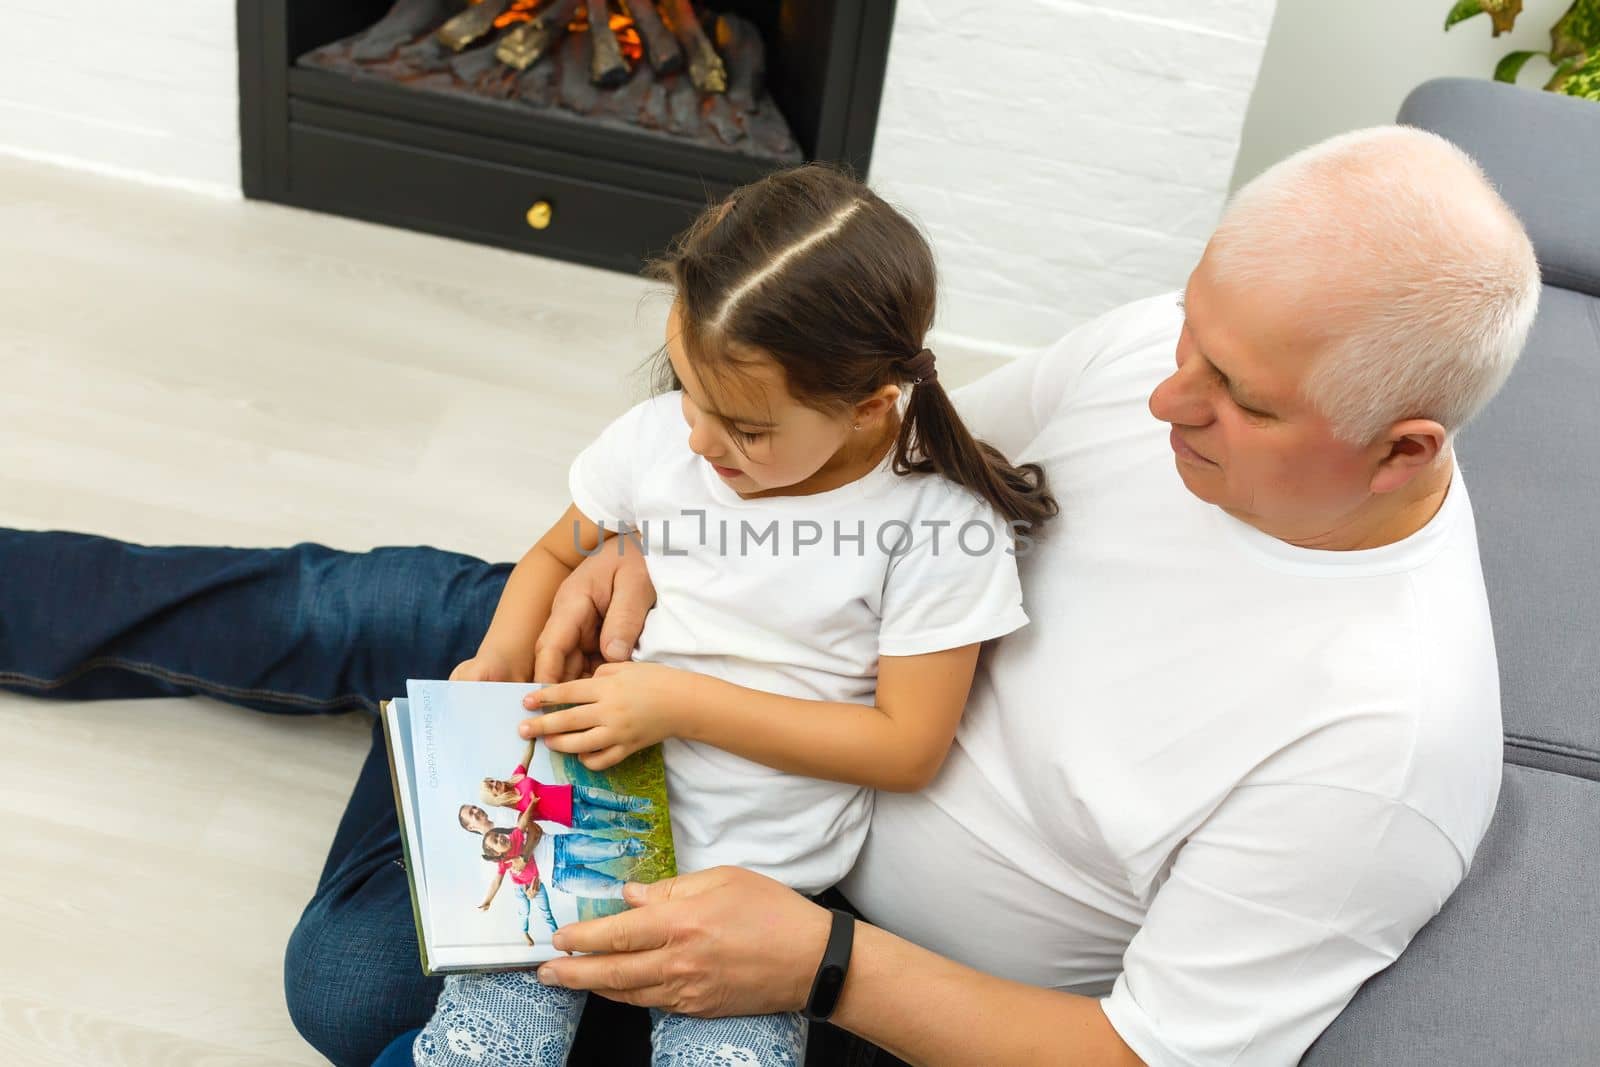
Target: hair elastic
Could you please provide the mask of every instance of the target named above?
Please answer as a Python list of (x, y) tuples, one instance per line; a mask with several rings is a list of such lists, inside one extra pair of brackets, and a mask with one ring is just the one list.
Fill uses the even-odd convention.
[(905, 364), (905, 370), (914, 380), (913, 385), (937, 380), (937, 371), (935, 365), (935, 354), (929, 348), (923, 348)]

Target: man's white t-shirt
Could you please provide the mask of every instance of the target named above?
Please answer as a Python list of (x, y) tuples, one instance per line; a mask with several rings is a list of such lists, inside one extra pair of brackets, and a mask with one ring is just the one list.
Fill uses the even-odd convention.
[[(645, 401), (621, 416), (575, 460), (568, 479), (574, 505), (592, 521), (645, 534), (647, 567), (658, 597), (638, 643), (635, 658), (708, 674), (752, 689), (807, 700), (875, 704), (879, 656), (911, 656), (960, 647), (1011, 632), (1027, 623), (1007, 522), (988, 503), (935, 475), (893, 473), (892, 453), (864, 477), (825, 493), (745, 500), (689, 449), (680, 391)], [(810, 894), (835, 884), (853, 864), (866, 833), (872, 806), (872, 790), (780, 772), (702, 743), (671, 739), (664, 743), (669, 801), (679, 870), (687, 872), (727, 863), (746, 866)]]
[(909, 939), (995, 975), (1100, 996), (1108, 1019), (1134, 1051), (1152, 1065), (1293, 1064), (1368, 977), (1391, 962), (1461, 880), (1492, 815), (1503, 760), (1496, 660), (1469, 499), (1458, 471), (1441, 510), (1415, 535), (1384, 548), (1346, 552), (1302, 550), (1265, 535), (1192, 496), (1179, 479), (1164, 425), (1147, 411), (1148, 394), (1171, 370), (1182, 317), (1170, 295), (1126, 306), (957, 394), (971, 429), (1016, 460), (1042, 463), (1063, 510), (1020, 563), (1032, 626), (985, 649), (955, 748), (940, 776), (923, 795), (881, 795), (867, 844), (843, 890), (868, 917)]

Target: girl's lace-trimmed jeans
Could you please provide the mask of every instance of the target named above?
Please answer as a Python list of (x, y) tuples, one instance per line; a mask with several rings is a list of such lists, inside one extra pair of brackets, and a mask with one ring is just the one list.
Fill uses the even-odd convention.
[[(586, 992), (543, 986), (531, 970), (447, 976), (434, 1016), (415, 1038), (411, 1053), (417, 1067), (559, 1067), (565, 1064), (587, 997)], [(797, 1013), (706, 1019), (652, 1010), (652, 1067), (798, 1067), (804, 1062), (807, 1030), (804, 1018)]]

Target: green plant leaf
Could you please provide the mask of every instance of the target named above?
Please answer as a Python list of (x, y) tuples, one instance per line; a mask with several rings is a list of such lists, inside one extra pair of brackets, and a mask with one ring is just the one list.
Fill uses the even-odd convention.
[(1542, 88), (1547, 91), (1561, 92), (1562, 88), (1573, 69), (1579, 65), (1577, 59), (1569, 58), (1556, 66), (1550, 78)]
[(1523, 9), (1523, 0), (1482, 0), (1483, 8), (1490, 16), (1493, 26), (1491, 35), (1497, 37), (1504, 32), (1510, 32), (1514, 27), (1516, 19)]
[(1600, 0), (1575, 0), (1551, 29), (1552, 46), (1550, 54), (1553, 62), (1580, 56), (1587, 52), (1600, 51)]
[(1562, 84), (1559, 91), (1566, 95), (1600, 102), (1600, 53), (1597, 53), (1571, 71)]
[(1446, 31), (1456, 24), (1470, 18), (1483, 13), (1484, 9), (1482, 0), (1457, 0), (1447, 16), (1444, 26)]
[(1504, 56), (1496, 66), (1494, 73), (1494, 79), (1502, 82), (1515, 83), (1522, 69), (1530, 58), (1536, 55), (1544, 54), (1537, 51), (1514, 51)]

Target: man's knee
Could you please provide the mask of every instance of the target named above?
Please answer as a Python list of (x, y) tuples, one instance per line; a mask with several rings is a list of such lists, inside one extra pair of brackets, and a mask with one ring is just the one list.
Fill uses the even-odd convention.
[(404, 1031), (420, 1027), (431, 1015), (441, 980), (423, 976), (414, 940), (387, 922), (373, 922), (387, 914), (366, 913), (347, 900), (342, 908), (330, 908), (327, 900), (313, 901), (290, 936), (284, 963), (285, 996), (291, 1020), (305, 1040), (338, 1067), (368, 1067), (391, 1040)]
[(402, 692), (407, 677), (444, 676), (457, 662), (471, 656), (488, 625), (510, 569), (508, 565), (489, 565), (470, 557), (428, 548), (380, 548), (364, 553), (335, 553), (317, 546), (297, 546), (303, 591), (297, 623), (316, 647), (339, 650), (346, 683), (356, 692), (384, 696)]

